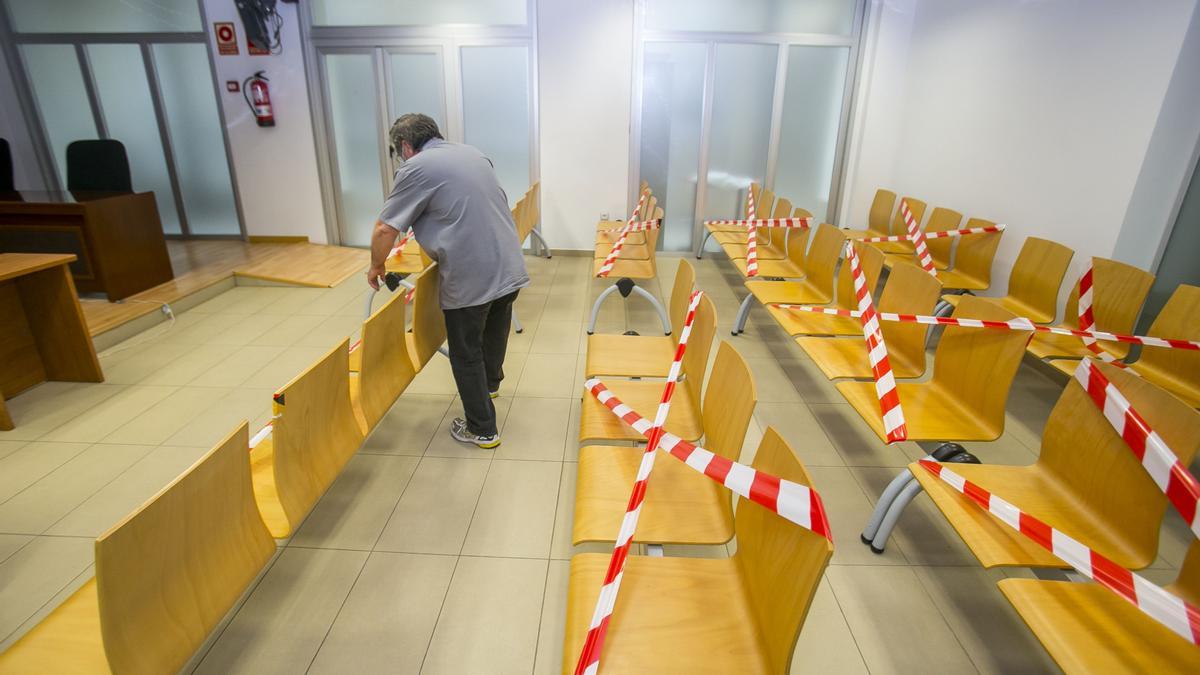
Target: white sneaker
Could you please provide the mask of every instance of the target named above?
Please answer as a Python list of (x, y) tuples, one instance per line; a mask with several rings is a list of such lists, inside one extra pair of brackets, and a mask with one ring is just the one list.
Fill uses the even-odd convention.
[(453, 438), (458, 441), (468, 443), (472, 443), (483, 449), (491, 449), (499, 446), (501, 442), (498, 434), (484, 436), (473, 433), (468, 430), (465, 419), (461, 418), (455, 418), (450, 427), (450, 433)]

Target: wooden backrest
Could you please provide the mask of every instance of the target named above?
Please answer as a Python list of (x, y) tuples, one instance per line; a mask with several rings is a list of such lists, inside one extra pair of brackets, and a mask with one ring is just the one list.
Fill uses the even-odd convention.
[[(823, 536), (794, 524), (758, 504), (739, 497), (735, 518), (737, 549), (734, 557), (756, 625), (756, 631), (761, 637), (771, 672), (788, 673), (795, 645), (820, 581), (833, 553), (833, 544)], [(793, 450), (773, 427), (767, 427), (753, 461), (753, 468), (802, 485), (812, 487), (812, 480)]]
[(757, 208), (759, 203), (759, 199), (761, 195), (761, 186), (753, 181), (748, 190), (747, 199), (743, 202), (742, 215), (743, 218), (749, 218), (750, 197), (752, 196)]
[[(908, 203), (910, 212), (919, 228), (924, 218), (924, 214), (927, 206), (925, 202), (919, 199), (907, 196), (900, 199)], [(907, 234), (907, 227), (898, 203), (893, 217), (891, 231), (894, 234)]]
[[(902, 314), (931, 315), (941, 295), (942, 285), (938, 279), (914, 264), (905, 263), (893, 265), (878, 302), (878, 311)], [(909, 359), (913, 363), (920, 363), (924, 360), (927, 326), (923, 324), (882, 321), (880, 323), (886, 345), (890, 354)]]
[[(1148, 335), (1173, 339), (1200, 340), (1200, 287), (1180, 284), (1161, 310), (1148, 330)], [(1200, 352), (1187, 350), (1144, 346), (1134, 368), (1155, 371), (1195, 389), (1200, 389)]]
[[(1051, 413), (1044, 429), (1038, 465), (1058, 477), (1063, 484), (1070, 486), (1071, 498), (1095, 519), (1134, 544), (1147, 565), (1156, 555), (1160, 525), (1168, 505), (1167, 500), (1136, 457), (1080, 384), (1072, 378)], [(1119, 368), (1102, 363), (1097, 366), (1187, 467), (1192, 461), (1200, 444), (1200, 414), (1161, 388)]]
[(1185, 600), (1194, 604), (1200, 604), (1200, 539), (1194, 539), (1190, 545), (1176, 581), (1166, 588)]
[(792, 203), (787, 199), (782, 197), (778, 197), (775, 203), (772, 218), (785, 218), (790, 217), (793, 211)]
[[(699, 418), (702, 387), (705, 376), (712, 344), (716, 329), (716, 318), (715, 307), (707, 293), (700, 300), (681, 366), (681, 372), (687, 376), (682, 385), (687, 387), (697, 408), (696, 413)], [(676, 330), (682, 330), (682, 321)]]
[(281, 388), (274, 395), (273, 457), (272, 462), (278, 498), (290, 523), (294, 526), (299, 523), (341, 471), (345, 464), (362, 443), (364, 436), (355, 417), (349, 394), (348, 338), (336, 346), (310, 367)]
[(368, 431), (374, 427), (414, 378), (416, 374), (415, 365), (408, 349), (408, 341), (404, 338), (406, 327), (406, 292), (399, 290), (364, 322), (361, 335), (362, 362), (359, 373), (359, 402), (366, 421)]
[(756, 202), (756, 218), (766, 218), (772, 211), (775, 199), (775, 193), (764, 187), (759, 190), (759, 198)]
[(685, 320), (691, 294), (695, 285), (695, 270), (692, 264), (685, 259), (680, 259), (675, 277), (669, 302), (669, 318), (673, 331), (673, 338), (677, 344), (681, 328)]
[(757, 401), (756, 388), (750, 368), (742, 356), (728, 341), (721, 340), (705, 393), (702, 418), (706, 448), (736, 462), (740, 456), (747, 429)]
[[(857, 242), (852, 243), (859, 257), (860, 265), (866, 279), (868, 289), (874, 294), (883, 266), (885, 256), (879, 249), (870, 245)], [(857, 310), (857, 296), (855, 291), (852, 270), (848, 262), (843, 261), (837, 275), (837, 292), (835, 302), (835, 306), (846, 309)]]
[(805, 267), (808, 280), (823, 293), (832, 297), (834, 292), (835, 274), (839, 258), (844, 246), (845, 234), (837, 228), (826, 223), (821, 223), (817, 228), (805, 260)]
[(1062, 283), (1074, 254), (1072, 249), (1052, 241), (1034, 237), (1027, 237), (1012, 267), (1008, 287), (1008, 295), (1046, 315), (1053, 317), (1057, 314), (1057, 300)]
[[(897, 209), (895, 192), (881, 188), (876, 191), (869, 213), (867, 228), (873, 231), (890, 235), (890, 224), (893, 212)], [(900, 233), (904, 232), (903, 228)]]
[(275, 543), (264, 524), (254, 500), (249, 457), (247, 424), (243, 422), (237, 429), (143, 505), (95, 541), (95, 565), (101, 629), (106, 657), (114, 673), (174, 673), (182, 668), (235, 603), (275, 552)]
[[(960, 272), (971, 277), (988, 281), (990, 286), (992, 265), (1004, 231), (967, 235), (960, 238), (955, 256), (955, 269)], [(994, 222), (978, 218), (970, 218), (965, 228), (990, 227), (996, 226)]]
[(519, 243), (523, 243), (533, 229), (534, 225), (532, 200), (528, 193), (517, 205), (513, 210), (513, 215)]
[[(1003, 430), (1006, 401), (1012, 383), (1031, 335), (1029, 331), (999, 330), (947, 326), (942, 334), (934, 356), (934, 371), (931, 384), (942, 388), (971, 414), (993, 429)], [(1006, 321), (1017, 317), (1003, 307), (971, 295), (963, 295), (952, 316), (959, 317)]]
[(412, 355), (418, 368), (423, 367), (446, 340), (445, 318), (440, 306), (439, 292), (440, 286), (438, 266), (434, 263), (427, 266), (415, 280), (416, 292), (413, 302), (413, 319), (412, 330), (414, 338), (415, 351)]
[[(938, 232), (958, 229), (962, 220), (962, 214), (954, 210), (943, 207), (936, 207), (931, 213), (924, 232)], [(928, 239), (926, 243), (929, 252), (936, 266), (943, 268), (948, 267), (951, 261), (951, 254), (955, 240), (954, 236), (936, 239)]]
[(787, 259), (795, 263), (806, 275), (809, 273), (807, 267), (807, 251), (809, 238), (811, 230), (807, 229), (789, 229), (780, 231), (787, 232), (784, 236), (785, 242), (785, 255)]
[[(1154, 280), (1155, 276), (1139, 268), (1111, 259), (1092, 257), (1093, 268), (1092, 305), (1096, 329), (1122, 333), (1131, 333)], [(1078, 309), (1079, 287), (1075, 282), (1068, 300), (1063, 324), (1078, 327)]]

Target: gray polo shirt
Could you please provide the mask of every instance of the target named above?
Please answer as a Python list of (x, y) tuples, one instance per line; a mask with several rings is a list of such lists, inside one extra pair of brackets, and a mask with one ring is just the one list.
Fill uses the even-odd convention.
[(456, 309), (484, 304), (529, 285), (523, 254), (509, 206), (490, 160), (472, 146), (431, 139), (419, 153), (399, 167), (379, 220), (401, 232), (411, 228), (420, 247), (438, 263), (441, 309)]

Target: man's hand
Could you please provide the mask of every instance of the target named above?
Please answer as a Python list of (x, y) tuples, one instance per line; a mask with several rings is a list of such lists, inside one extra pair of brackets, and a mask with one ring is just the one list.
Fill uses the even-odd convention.
[(381, 282), (381, 278), (385, 276), (386, 272), (385, 265), (383, 264), (376, 265), (372, 264), (367, 272), (367, 282), (370, 287), (377, 291), (380, 289)]

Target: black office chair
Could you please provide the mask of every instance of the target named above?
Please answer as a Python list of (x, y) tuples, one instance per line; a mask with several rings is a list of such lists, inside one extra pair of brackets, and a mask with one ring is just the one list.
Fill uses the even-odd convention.
[(9, 143), (6, 139), (0, 137), (0, 193), (9, 193), (15, 191), (14, 182), (14, 171)]
[(132, 192), (130, 167), (123, 143), (106, 138), (105, 140), (81, 140), (70, 143), (67, 148), (67, 189), (72, 192)]

